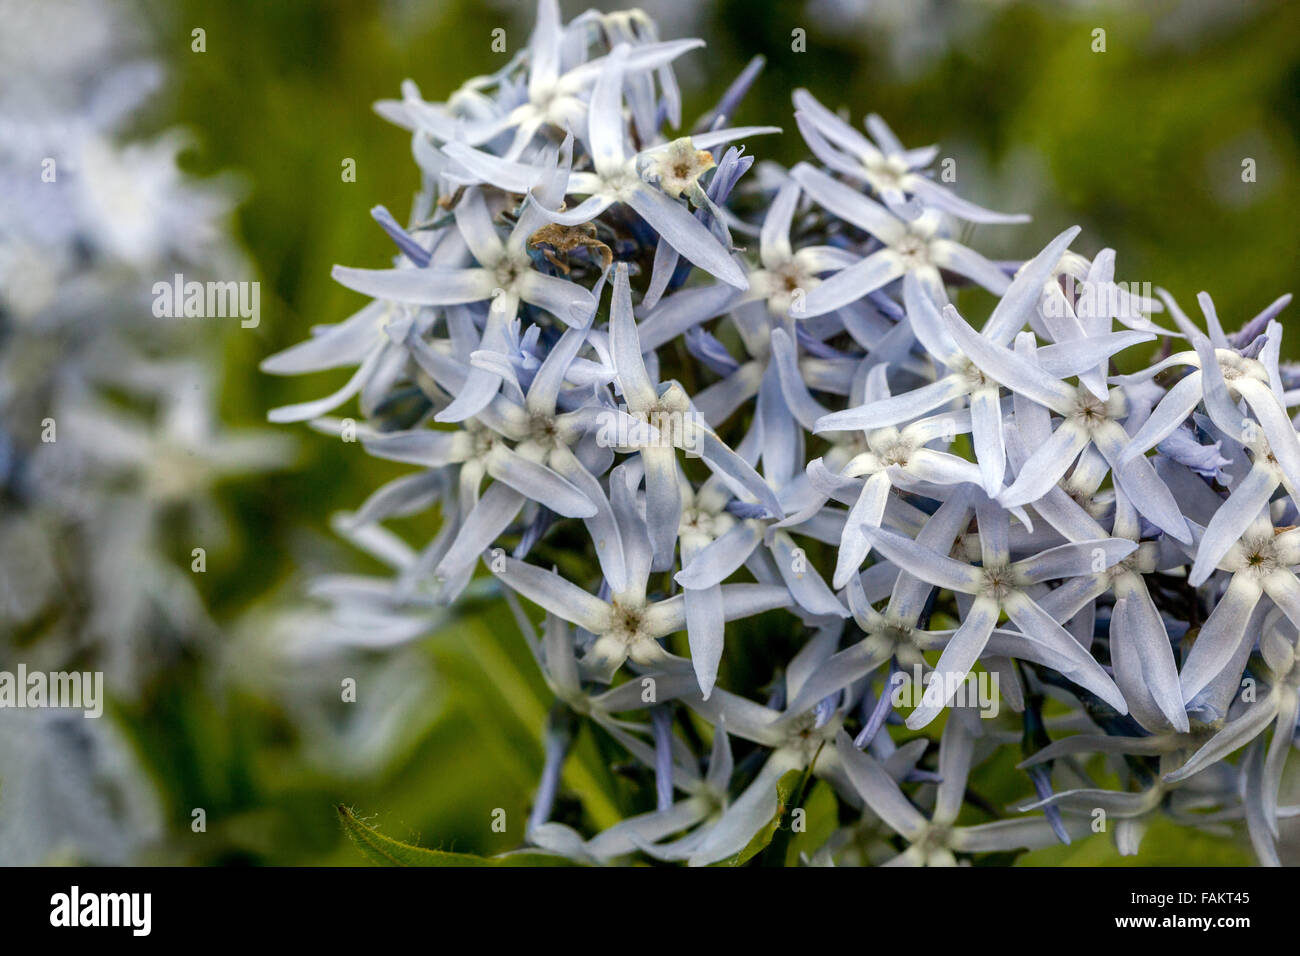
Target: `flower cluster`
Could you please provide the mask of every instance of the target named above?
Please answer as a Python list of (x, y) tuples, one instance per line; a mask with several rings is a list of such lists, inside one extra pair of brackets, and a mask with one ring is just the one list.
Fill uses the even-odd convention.
[[(554, 0), (542, 0), (529, 45), (497, 73), (469, 81), (443, 104), (426, 102), (412, 82), (377, 111), (409, 130), (423, 181), (407, 228), (381, 207), (373, 216), (397, 248), (393, 269), (335, 268), (334, 279), (375, 299), (356, 315), (265, 362), (278, 375), (355, 367), (346, 385), (328, 397), (270, 413), (359, 441), (370, 454), (420, 467), (379, 489), (338, 527), (394, 570), (389, 578), (329, 577), (316, 589), (367, 645), (413, 639), (484, 570), (502, 589), (559, 704), (546, 733), (546, 765), (527, 833), (532, 845), (594, 863), (638, 855), (699, 865), (739, 859), (779, 809), (778, 784), (791, 771), (825, 780), (841, 805), (834, 832), (809, 862), (936, 864), (1066, 842), (1104, 829), (1129, 854), (1154, 813), (1197, 828), (1243, 819), (1260, 860), (1276, 864), (1280, 782), (1300, 706), (1299, 441), (1288, 408), (1300, 402), (1300, 371), (1279, 362), (1283, 297), (1229, 333), (1203, 293), (1204, 331), (1167, 295), (1116, 282), (1114, 251), (1083, 257), (1069, 228), (1024, 262), (993, 262), (964, 243), (972, 225), (1025, 222), (958, 197), (935, 173), (938, 147), (908, 148), (873, 114), (860, 131), (804, 90), (794, 92), (794, 120), (813, 157), (787, 170), (747, 153), (772, 127), (733, 127), (731, 117), (762, 64), (755, 62), (686, 136), (672, 64), (701, 43), (662, 40), (642, 14), (585, 14), (563, 25)], [(594, 836), (552, 819), (562, 767), (579, 722), (616, 741), (644, 771), (653, 805)], [(969, 772), (1008, 748), (1019, 749), (1026, 799), (1003, 809), (967, 800)], [(434, 540), (413, 545), (384, 524), (435, 507), (443, 518)], [(951, 296), (968, 285), (997, 297), (989, 315), (961, 315)], [(743, 631), (731, 623), (771, 612), (787, 624)], [(356, 396), (364, 421), (327, 417)], [(968, 690), (991, 683), (995, 693), (975, 707)]]

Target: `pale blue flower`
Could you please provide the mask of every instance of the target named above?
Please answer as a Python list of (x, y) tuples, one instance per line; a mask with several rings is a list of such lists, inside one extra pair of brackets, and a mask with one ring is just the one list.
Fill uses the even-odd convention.
[[(885, 558), (926, 583), (975, 597), (960, 627), (951, 637), (934, 669), (944, 686), (954, 689), (965, 677), (989, 641), (1001, 613), (1005, 613), (1028, 638), (1045, 645), (1064, 659), (1076, 662), (1073, 676), (1122, 714), (1127, 712), (1127, 703), (1104, 670), (1080, 648), (1076, 640), (1032, 596), (1033, 585), (1090, 573), (1098, 564), (1104, 571), (1137, 549), (1133, 542), (1115, 538), (1063, 544), (1019, 561), (1011, 561), (1008, 515), (991, 500), (975, 505), (980, 529), (981, 564), (977, 567), (965, 564), (886, 529), (864, 529), (863, 534)], [(942, 711), (947, 701), (924, 700), (906, 720), (913, 730), (925, 726)]]
[(940, 268), (967, 277), (998, 295), (1007, 291), (1011, 279), (992, 262), (949, 237), (942, 214), (930, 210), (911, 220), (903, 220), (862, 194), (803, 162), (792, 168), (791, 174), (811, 198), (832, 214), (875, 237), (884, 246), (822, 282), (808, 294), (803, 313), (809, 317), (820, 315), (862, 298), (909, 273), (915, 275), (937, 298), (946, 298)]
[[(882, 863), (887, 866), (957, 866), (957, 854), (1039, 848), (1053, 845), (1058, 839), (1052, 823), (1046, 816), (1015, 818), (968, 826), (954, 825), (962, 806), (977, 739), (967, 714), (954, 713), (944, 728), (939, 753), (939, 772), (941, 780), (936, 789), (933, 808), (927, 817), (902, 791), (892, 776), (871, 756), (860, 751), (842, 731), (835, 740), (836, 751), (850, 781), (869, 810), (908, 844), (905, 850)], [(1076, 833), (1082, 834), (1087, 828), (1077, 827)]]
[[(929, 207), (973, 222), (990, 223), (1022, 223), (1030, 220), (1028, 215), (994, 213), (963, 199), (919, 172), (929, 165), (938, 154), (938, 146), (906, 150), (882, 118), (870, 113), (863, 122), (873, 141), (857, 131), (815, 99), (807, 90), (799, 89), (793, 95), (796, 121), (811, 151), (831, 170), (868, 184), (895, 214), (907, 219), (917, 218), (924, 207)], [(917, 201), (911, 203), (905, 201), (909, 195)]]

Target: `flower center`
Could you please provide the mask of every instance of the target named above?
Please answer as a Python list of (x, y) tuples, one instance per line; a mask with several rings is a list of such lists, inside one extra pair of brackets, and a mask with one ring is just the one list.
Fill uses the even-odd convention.
[(929, 242), (924, 238), (911, 232), (901, 237), (893, 247), (894, 251), (903, 259), (909, 270), (931, 265)]
[(675, 447), (693, 447), (694, 435), (687, 435), (688, 420), (693, 416), (687, 396), (680, 386), (673, 383), (645, 410), (641, 417), (645, 422), (658, 430), (662, 442)]
[(494, 275), (497, 285), (504, 291), (512, 291), (527, 266), (512, 259), (504, 259), (495, 267)]
[(616, 600), (612, 604), (613, 609), (609, 633), (623, 641), (628, 646), (632, 645), (643, 637), (642, 630), (644, 622), (644, 605), (623, 604)]
[(560, 443), (556, 423), (553, 416), (542, 413), (534, 413), (530, 419), (529, 431), (532, 441), (546, 449), (557, 447)]
[(814, 711), (802, 716), (795, 721), (790, 730), (787, 745), (801, 754), (805, 764), (812, 759), (827, 738), (829, 728), (833, 725), (827, 724), (820, 728), (816, 727), (816, 716)]
[(473, 422), (468, 422), (466, 429), (471, 436), (474, 457), (484, 457), (494, 448), (498, 440), (498, 436), (491, 430)]
[(985, 595), (1001, 601), (1014, 589), (1015, 585), (1012, 573), (1007, 565), (995, 565), (983, 568), (983, 576), (984, 580), (983, 591)]
[(916, 845), (925, 851), (927, 855), (934, 852), (948, 849), (951, 834), (949, 826), (937, 824), (930, 824), (918, 838)]
[(1107, 403), (1099, 399), (1090, 392), (1081, 389), (1075, 403), (1073, 414), (1075, 421), (1090, 432), (1110, 419)]
[(881, 457), (882, 462), (888, 465), (906, 466), (910, 458), (913, 449), (910, 443), (900, 439), (887, 447)]
[(1242, 546), (1244, 570), (1249, 571), (1260, 577), (1264, 577), (1270, 574), (1281, 566), (1273, 540), (1269, 538), (1250, 537), (1242, 540)]
[(697, 150), (689, 137), (682, 137), (651, 156), (646, 165), (647, 175), (658, 182), (661, 190), (671, 198), (679, 198), (685, 193), (689, 198), (702, 192), (698, 180), (703, 174), (716, 165), (712, 155), (708, 151)]
[(894, 157), (886, 157), (879, 159), (874, 159), (864, 164), (868, 179), (876, 190), (890, 188), (902, 190), (902, 178), (908, 172), (908, 168), (902, 160)]
[(717, 536), (719, 516), (696, 508), (687, 508), (683, 510), (680, 527), (682, 533), (694, 533), (713, 538)]
[(770, 313), (779, 316), (783, 316), (790, 312), (796, 298), (806, 293), (819, 282), (815, 277), (807, 274), (792, 261), (777, 266), (767, 272), (766, 299)]

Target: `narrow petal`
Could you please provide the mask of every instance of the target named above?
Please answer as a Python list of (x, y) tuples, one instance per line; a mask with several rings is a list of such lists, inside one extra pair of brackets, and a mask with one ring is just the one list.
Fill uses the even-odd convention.
[(1006, 462), (1006, 448), (1004, 443), (1000, 391), (996, 388), (981, 388), (971, 394), (972, 435), (975, 453), (986, 494), (996, 497), (1002, 488)]
[(733, 526), (697, 554), (675, 575), (674, 580), (684, 588), (695, 589), (707, 588), (720, 583), (742, 566), (762, 538), (762, 527), (755, 522), (745, 521)]
[[(1017, 849), (1041, 849), (1057, 845), (1059, 838), (1050, 820), (1043, 815), (1024, 818), (1015, 818), (954, 829), (952, 836), (952, 844), (955, 849), (970, 853), (1007, 851)], [(1066, 829), (1075, 831), (1070, 836), (1086, 836), (1089, 832), (1085, 821), (1072, 819), (1066, 822)]]
[(646, 491), (646, 517), (654, 554), (654, 570), (666, 570), (672, 566), (682, 509), (681, 490), (678, 480), (678, 469), (675, 450), (670, 447), (648, 447), (641, 450), (640, 455), (645, 469)]
[(931, 180), (920, 175), (913, 175), (906, 178), (906, 189), (928, 206), (975, 223), (1022, 223), (1030, 221), (1031, 217), (1025, 214), (1008, 214), (992, 211), (966, 200)]
[(1228, 722), (1187, 760), (1185, 764), (1173, 772), (1165, 774), (1163, 779), (1168, 783), (1177, 783), (1203, 770), (1242, 747), (1263, 733), (1278, 715), (1278, 698), (1270, 695), (1249, 705), (1240, 716)]
[(263, 360), (259, 365), (260, 371), (277, 375), (295, 375), (360, 363), (376, 342), (389, 308), (383, 302), (372, 302), (344, 322), (329, 327), (308, 339)]
[(1201, 400), (1201, 376), (1199, 372), (1195, 372), (1181, 379), (1168, 391), (1131, 439), (1124, 452), (1124, 460), (1143, 454), (1173, 434), (1188, 418)]
[(1039, 583), (1055, 579), (1098, 574), (1114, 565), (1138, 549), (1137, 542), (1125, 539), (1109, 538), (1103, 539), (1068, 543), (1046, 550), (1033, 557), (1017, 562), (1013, 568), (1028, 581)]
[(1001, 268), (973, 250), (952, 240), (936, 239), (930, 243), (930, 255), (935, 264), (971, 279), (996, 295), (1003, 295), (1009, 288), (1011, 279)]
[(486, 464), (488, 474), (564, 517), (589, 518), (596, 514), (596, 506), (583, 492), (550, 468), (526, 458), (499, 444), (487, 457)]
[(706, 839), (689, 860), (690, 866), (702, 866), (720, 861), (742, 850), (757, 832), (775, 816), (778, 806), (777, 782), (789, 770), (798, 769), (799, 764), (791, 751), (781, 750), (774, 753), (764, 765), (754, 780), (713, 825)]
[(684, 258), (735, 288), (747, 289), (749, 285), (744, 273), (731, 254), (704, 225), (685, 208), (660, 191), (642, 183), (637, 183), (626, 195), (625, 201), (659, 234), (662, 240), (672, 245)]
[(518, 280), (518, 293), (522, 300), (547, 311), (569, 326), (582, 327), (596, 309), (596, 302), (591, 293), (576, 283), (530, 270)]
[(835, 310), (857, 301), (903, 275), (906, 269), (901, 257), (889, 247), (875, 252), (851, 266), (837, 272), (814, 287), (805, 298), (803, 311), (799, 317), (815, 317)]
[(285, 423), (307, 421), (317, 418), (336, 408), (346, 402), (359, 392), (379, 365), (385, 354), (385, 348), (382, 343), (376, 343), (361, 365), (345, 385), (332, 394), (321, 399), (272, 409), (267, 416), (269, 421), (275, 423)]
[(643, 411), (654, 405), (657, 399), (657, 393), (646, 369), (633, 313), (626, 263), (619, 263), (616, 268), (610, 319), (610, 347), (619, 385), (625, 400), (633, 411)]
[(708, 699), (716, 682), (719, 664), (724, 646), (725, 620), (721, 589), (717, 584), (707, 588), (687, 590), (684, 595), (686, 622), (692, 663), (704, 700)]
[(805, 163), (799, 163), (791, 171), (791, 175), (817, 203), (837, 216), (859, 227), (887, 244), (897, 241), (907, 231), (902, 222), (884, 207)]
[(878, 472), (867, 480), (857, 500), (850, 511), (844, 525), (832, 583), (836, 590), (845, 587), (851, 576), (855, 576), (871, 549), (871, 542), (865, 534), (866, 529), (880, 529), (891, 487), (888, 476), (883, 472)]
[(1180, 676), (1184, 702), (1189, 703), (1227, 666), (1243, 641), (1254, 639), (1245, 632), (1252, 613), (1262, 593), (1260, 586), (1246, 576), (1234, 575), (1226, 591), (1202, 626), (1190, 651), (1186, 654)]
[(1268, 467), (1258, 464), (1252, 468), (1215, 513), (1197, 545), (1196, 558), (1188, 578), (1189, 583), (1195, 587), (1202, 585), (1214, 572), (1225, 555), (1241, 538), (1260, 515), (1277, 487), (1276, 477)]
[(490, 298), (494, 284), (492, 274), (485, 269), (405, 268), (380, 270), (352, 268), (336, 265), (331, 272), (332, 278), (348, 288), (381, 299), (423, 305), (447, 305), (480, 301)]
[(610, 618), (609, 605), (552, 572), (505, 556), (503, 570), (498, 573), (498, 578), (520, 595), (547, 611), (595, 633), (600, 633), (608, 627)]
[(526, 497), (505, 484), (494, 482), (473, 507), (448, 550), (435, 570), (435, 576), (442, 579), (453, 579), (475, 564), (480, 556), (514, 519), (526, 501)]
[(873, 547), (901, 569), (938, 587), (969, 594), (977, 594), (981, 588), (983, 579), (979, 570), (923, 546), (902, 535), (884, 528), (868, 528), (863, 532), (869, 539)]
[(407, 431), (387, 432), (361, 439), (363, 446), (369, 454), (388, 460), (420, 465), (431, 468), (466, 460), (471, 452), (472, 444), (468, 434), (460, 431), (440, 431), (429, 429), (416, 429)]
[(571, 451), (566, 449), (553, 452), (550, 465), (594, 504), (595, 514), (584, 519), (604, 576), (613, 593), (621, 593), (627, 586), (627, 570), (619, 524), (598, 480), (592, 476)]
[(849, 617), (850, 613), (836, 597), (807, 557), (797, 549), (788, 533), (778, 532), (772, 537), (772, 553), (782, 579), (794, 600), (800, 607), (814, 615), (825, 615), (843, 618)]
[(880, 401), (869, 402), (857, 407), (823, 416), (815, 424), (815, 432), (860, 430), (867, 430), (910, 422), (962, 396), (968, 389), (958, 376), (949, 375), (935, 382)]
[(943, 313), (946, 329), (974, 364), (996, 381), (1014, 391), (1022, 393), (1043, 405), (1067, 416), (1073, 407), (1075, 399), (1075, 389), (1049, 375), (1037, 365), (1000, 345), (995, 344), (975, 332), (960, 316), (952, 306), (946, 306)]
[(1150, 460), (1141, 456), (1122, 462), (1122, 455), (1129, 436), (1118, 423), (1110, 422), (1094, 430), (1092, 437), (1093, 443), (1106, 459), (1119, 483), (1120, 488), (1141, 514), (1162, 530), (1183, 543), (1191, 543), (1191, 534), (1178, 502), (1157, 473)]
[(968, 611), (964, 620), (944, 649), (930, 677), (921, 702), (906, 719), (906, 726), (912, 730), (918, 730), (926, 726), (942, 712), (983, 651), (996, 624), (1000, 610), (997, 602), (984, 598), (977, 598)]
[(1075, 662), (1075, 667), (1063, 672), (1076, 683), (1095, 694), (1122, 714), (1128, 713), (1127, 702), (1111, 678), (1096, 660), (1081, 647), (1074, 637), (1023, 592), (1015, 592), (1003, 602), (1007, 613), (1020, 630), (1034, 639)]
[(868, 807), (898, 834), (909, 840), (917, 839), (929, 827), (929, 822), (901, 791), (895, 781), (874, 758), (858, 750), (842, 730), (836, 737), (836, 752), (850, 781)]
[(932, 819), (936, 825), (951, 824), (956, 818), (964, 802), (966, 786), (972, 760), (975, 739), (959, 716), (955, 715), (945, 726), (940, 742), (938, 771), (942, 779), (938, 785)]
[(878, 668), (889, 659), (889, 651), (864, 639), (833, 655), (816, 668), (800, 688), (798, 694), (788, 703), (786, 713), (792, 715), (803, 715), (820, 701), (856, 682)]
[(1116, 682), (1128, 702), (1133, 716), (1149, 730), (1157, 732), (1168, 727), (1180, 733), (1188, 733), (1189, 723), (1183, 702), (1176, 664), (1166, 628), (1139, 575), (1122, 575), (1116, 582), (1117, 601), (1112, 613), (1110, 633), (1112, 658)]

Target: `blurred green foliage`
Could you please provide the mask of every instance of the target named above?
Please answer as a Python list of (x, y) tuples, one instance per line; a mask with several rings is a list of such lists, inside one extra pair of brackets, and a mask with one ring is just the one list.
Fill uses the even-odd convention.
[[(710, 51), (690, 55), (698, 85), (685, 84), (687, 123), (709, 106), (752, 55), (765, 55), (768, 69), (735, 120), (784, 125), (785, 136), (755, 139), (750, 151), (788, 164), (807, 156), (790, 114), (789, 91), (803, 85), (832, 107), (882, 114), (909, 146), (939, 141), (958, 162), (958, 189), (984, 206), (1033, 212), (1028, 227), (983, 227), (975, 246), (1003, 258), (1025, 257), (1070, 223), (1086, 227), (1078, 250), (1118, 249), (1118, 278), (1163, 285), (1191, 310), (1196, 292), (1208, 289), (1230, 328), (1294, 286), (1298, 251), (1293, 211), (1300, 202), (1300, 4), (1250, 4), (1248, 16), (1189, 38), (1168, 39), (1172, 5), (1009, 3), (927, 66), (903, 77), (859, 35), (819, 25), (801, 4), (766, 0), (724, 0), (696, 14)], [(195, 171), (238, 170), (250, 185), (237, 225), (262, 279), (262, 325), (227, 336), (222, 412), (232, 424), (261, 423), (270, 407), (324, 395), (345, 381), (347, 372), (280, 379), (259, 373), (259, 360), (307, 336), (311, 325), (341, 321), (365, 301), (329, 280), (330, 265), (384, 266), (391, 249), (367, 211), (381, 202), (402, 219), (418, 181), (407, 134), (375, 117), (369, 106), (412, 77), (428, 99), (442, 99), (466, 78), (498, 67), (504, 55), (490, 51), (490, 30), (505, 25), (512, 53), (531, 30), (532, 5), (486, 6), (461, 0), (178, 0), (150, 6), (173, 77), (162, 108), (169, 120), (196, 131)], [(300, 732), (277, 699), (214, 673), (210, 660), (198, 656), (169, 672), (136, 704), (119, 706), (164, 797), (173, 838), (161, 858), (179, 863), (361, 863), (339, 826), (334, 807), (345, 803), (388, 836), (434, 848), (488, 854), (517, 847), (541, 764), (540, 736), (550, 698), (505, 609), (490, 606), (464, 615), (419, 646), (438, 674), (434, 715), (388, 766), (363, 776), (329, 771), (304, 758)], [(404, 469), (298, 427), (303, 453), (295, 468), (224, 490), (238, 547), (202, 581), (216, 618), (227, 626), (266, 595), (293, 596), (307, 570), (382, 570), (331, 540), (327, 519)], [(568, 766), (557, 814), (568, 822), (601, 827), (643, 806), (644, 795), (587, 734)], [(1146, 842), (1150, 862), (1245, 862), (1239, 846), (1155, 828)], [(1000, 807), (1031, 792), (1010, 759), (972, 782)], [(1115, 863), (1109, 841), (1032, 854), (1033, 862)], [(792, 638), (761, 623), (730, 647), (754, 651)], [(820, 836), (833, 826), (833, 804), (814, 787)], [(489, 814), (498, 806), (508, 812), (508, 834), (493, 834)], [(207, 810), (208, 832), (189, 830), (194, 807)], [(1257, 183), (1240, 181), (1244, 157), (1257, 160)], [(791, 51), (791, 30), (807, 29), (807, 52)], [(1092, 30), (1107, 30), (1107, 52), (1092, 52)], [(206, 53), (190, 52), (195, 27), (206, 30)], [(356, 182), (343, 182), (340, 169), (347, 158), (356, 160)], [(743, 680), (744, 660), (725, 663)]]

